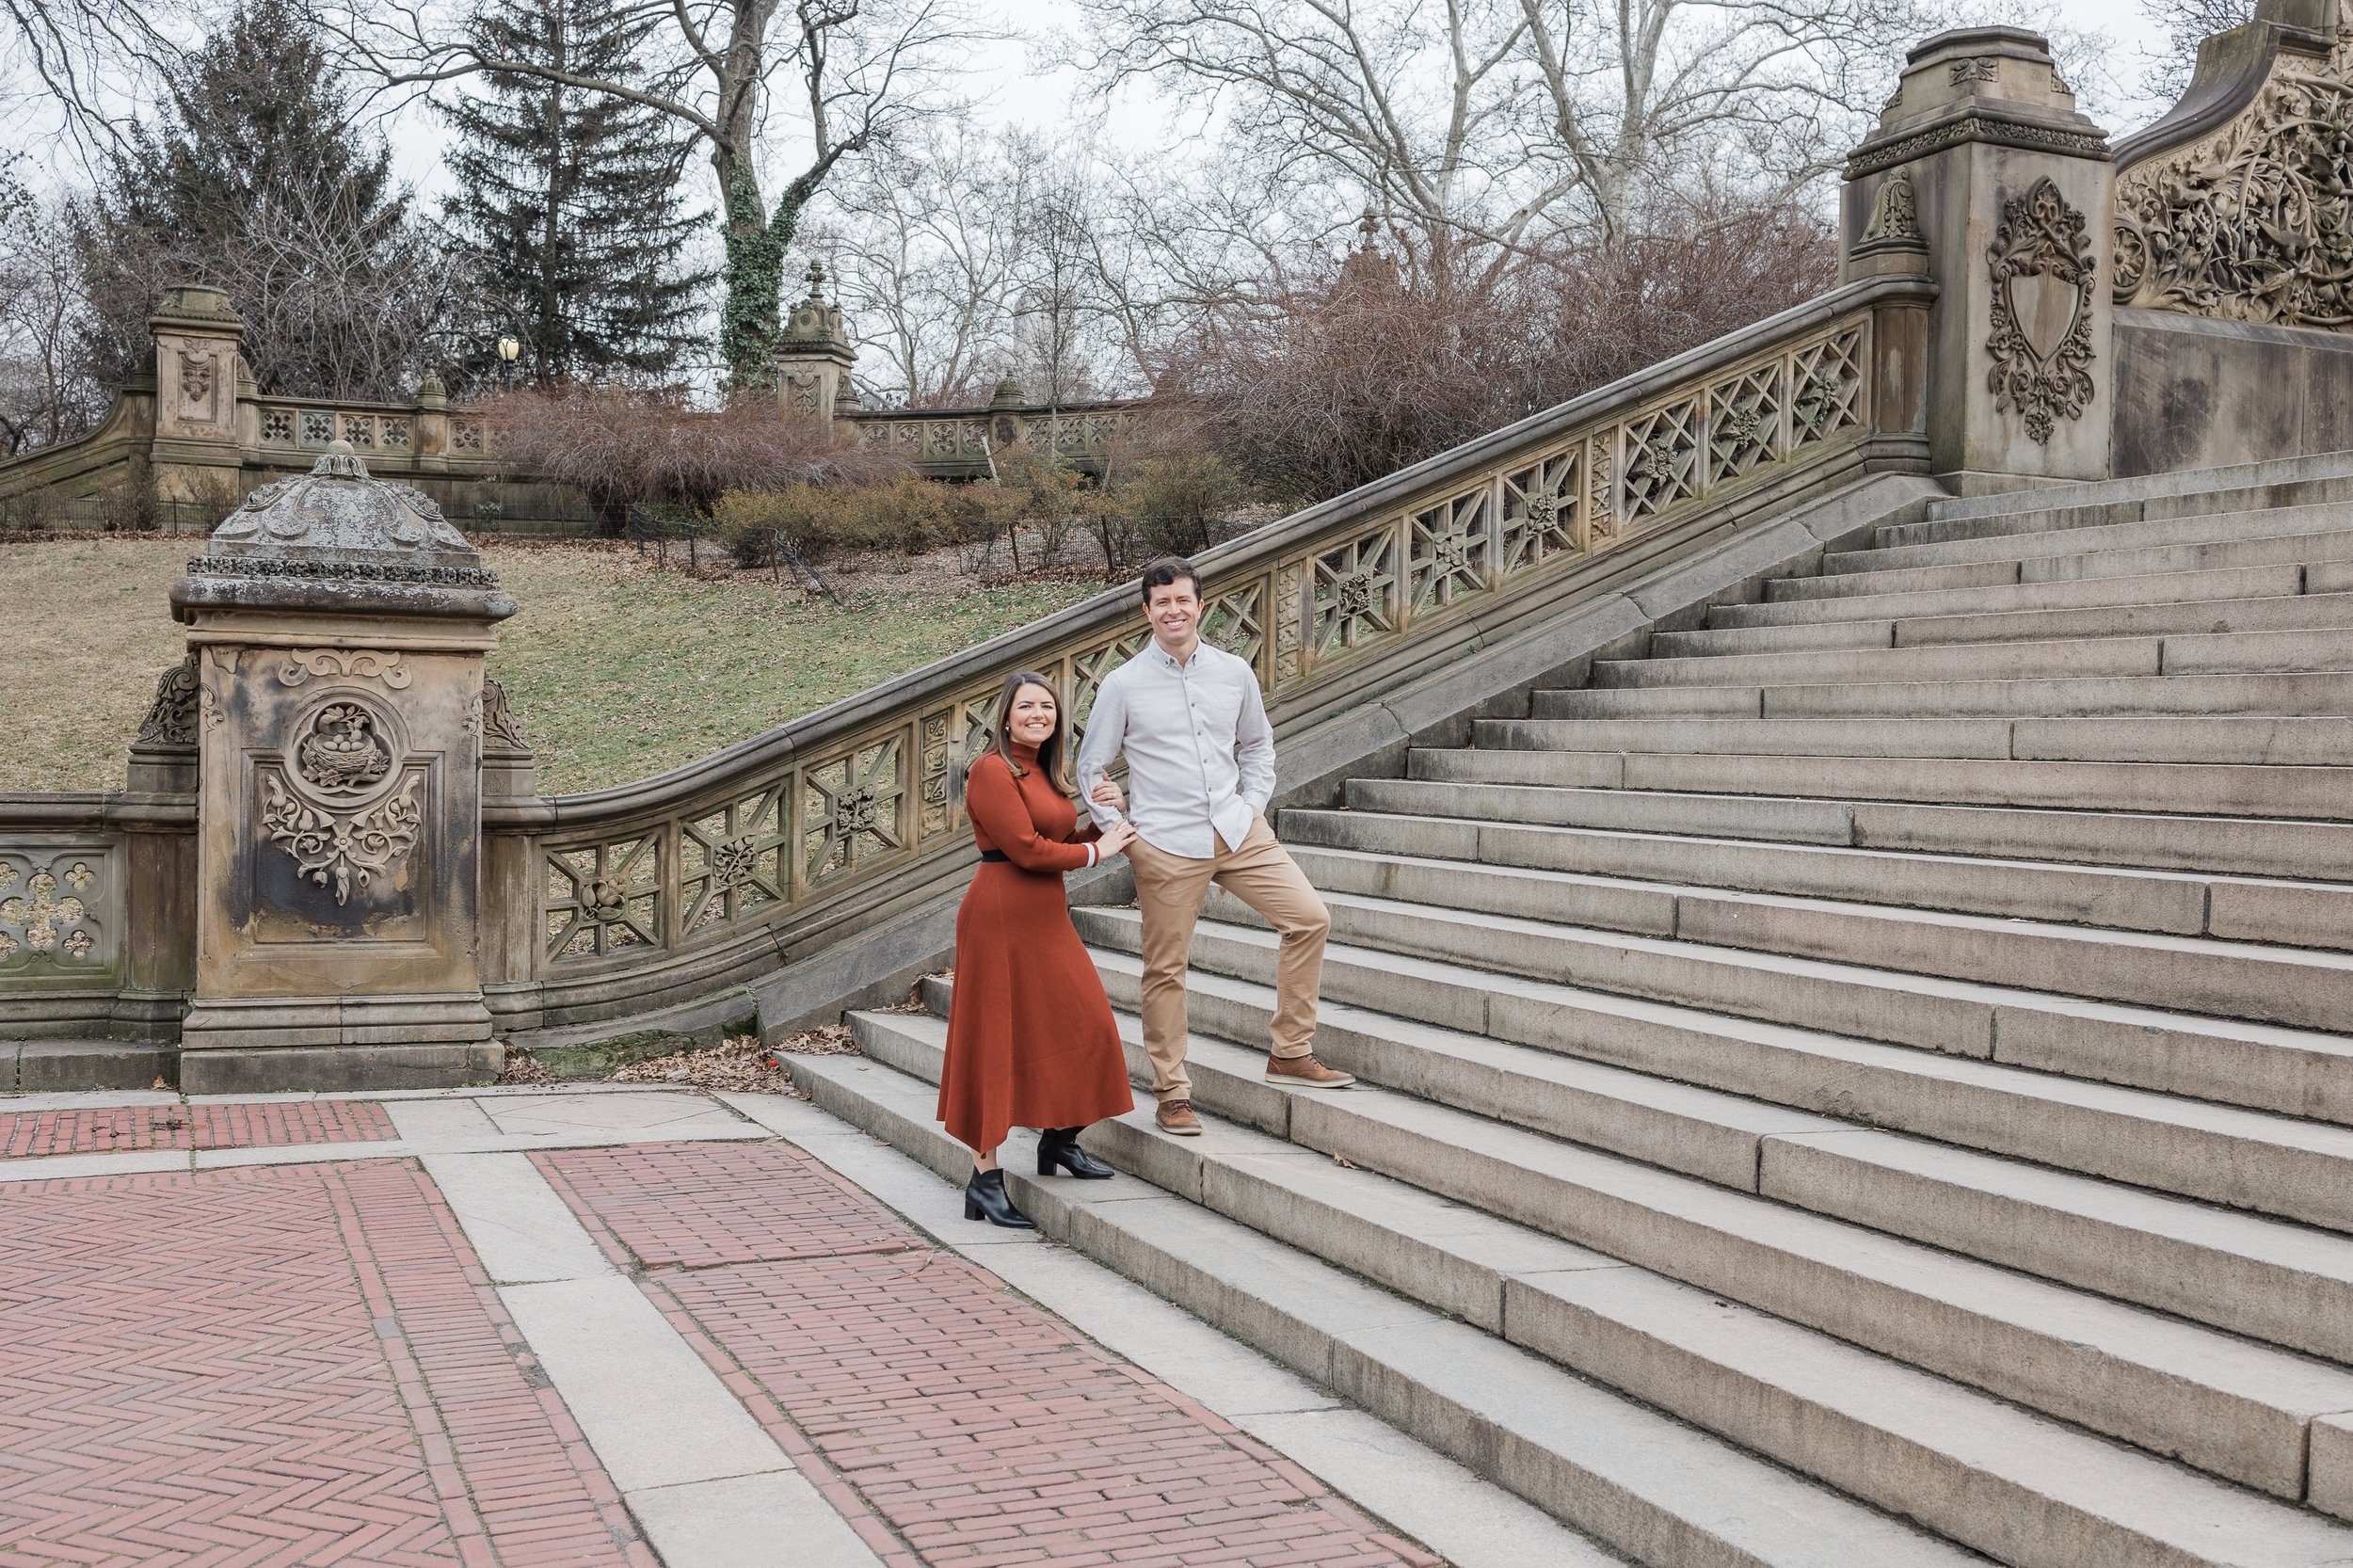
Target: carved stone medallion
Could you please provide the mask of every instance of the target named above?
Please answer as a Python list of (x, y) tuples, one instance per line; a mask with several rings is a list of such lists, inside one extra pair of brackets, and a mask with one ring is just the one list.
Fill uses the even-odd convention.
[(2032, 440), (2047, 445), (2060, 418), (2077, 419), (2096, 390), (2089, 373), (2095, 264), (2085, 234), (2086, 216), (2069, 205), (2054, 182), (2045, 177), (2022, 196), (2007, 201), (1989, 255), (1992, 283), (1992, 330), (1986, 347), (1996, 362), (1988, 377), (1997, 410), (2019, 409)]
[(275, 773), (262, 775), (263, 797), (260, 824), (269, 839), (294, 859), (299, 875), (322, 887), (331, 887), (338, 905), (345, 904), (354, 887), (365, 890), (374, 876), (395, 865), (413, 844), (421, 825), (420, 777), (410, 774), (393, 793), (365, 810), (346, 816), (331, 813), (296, 798)]

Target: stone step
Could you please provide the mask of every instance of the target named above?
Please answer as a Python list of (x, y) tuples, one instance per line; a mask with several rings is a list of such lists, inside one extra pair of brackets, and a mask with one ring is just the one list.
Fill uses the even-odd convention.
[[(1350, 903), (1349, 928), (1387, 933), (1380, 946), (1409, 941), (1411, 925), (1427, 909), (1432, 941), (1448, 941), (1450, 957), (1540, 976), (1556, 958), (1549, 941), (1562, 920), (1589, 930), (1644, 935), (2093, 1000), (2334, 1032), (2353, 1031), (2353, 956), (2341, 952), (1828, 900), (1633, 882), (1445, 860), (1389, 857), (1301, 846), (1295, 856), (1340, 917), (1336, 900)], [(1220, 892), (1217, 907), (1241, 904)]]
[[(1799, 795), (1953, 805), (1995, 805), (2071, 810), (2158, 812), (2275, 819), (2353, 820), (2353, 772), (2329, 766), (2183, 765), (2122, 762), (1806, 754), (1801, 747), (1785, 754), (1506, 749), (1416, 748), (1406, 760), (1410, 778), (1438, 783), (1488, 783), (1555, 788), (1696, 792), (1763, 797)], [(1871, 744), (1868, 736), (1851, 732), (1854, 744)]]
[(2353, 472), (2353, 459), (2342, 453), (2324, 454), (2092, 482), (2070, 482), (2025, 489), (1932, 498), (1925, 504), (1925, 515), (1933, 519), (1993, 517), (2053, 509), (2127, 508), (2120, 516), (2163, 515), (2221, 504), (2235, 507), (2298, 504), (2338, 497), (2337, 482)]
[(2284, 486), (2256, 485), (2145, 499), (2068, 503), (2057, 491), (2033, 492), (2035, 504), (1997, 512), (1955, 513), (1953, 499), (1930, 501), (1923, 521), (1881, 526), (1874, 531), (1875, 543), (1891, 546), (2110, 525), (2160, 518), (2265, 511), (2279, 508), (2353, 501), (2353, 478), (2336, 477)]
[[(1646, 688), (1686, 685), (1783, 686), (1833, 682), (1976, 681), (2169, 675), (2338, 672), (2353, 669), (2353, 629), (2180, 632), (2169, 636), (2089, 636), (2041, 641), (2017, 640), (1684, 656), (1657, 653), (1643, 659), (1594, 661), (1590, 680), (1593, 688)], [(2318, 605), (2344, 596), (2286, 601)]]
[(2286, 564), (2309, 566), (2353, 562), (2353, 532), (2300, 533), (2291, 532), (2214, 541), (2042, 555), (2021, 560), (1972, 562), (1911, 567), (1850, 564), (1848, 570), (1813, 577), (1779, 580), (1767, 584), (1768, 599), (1831, 598), (1968, 586), (2211, 571), (2227, 568)]
[[(2201, 1017), (2139, 1007), (1697, 942), (1565, 926), (1546, 928), (1541, 939), (1499, 948), (1496, 963), (1453, 958), (1491, 918), (1473, 915), (1433, 917), (1445, 951), (1433, 956), (1396, 936), (1404, 921), (1369, 922), (1355, 901), (1329, 900), (1349, 906), (1347, 944), (1380, 952), (1369, 972), (1327, 982), (1327, 995), (1439, 1025), (1495, 1032), (1507, 1008), (1490, 1009), (1484, 989), (1540, 984), (1705, 1010), (1737, 1018), (1984, 1060), (2089, 1080), (2210, 1098), (2220, 1103), (2353, 1124), (2353, 1045), (2339, 1035), (2239, 1019)], [(1134, 950), (1133, 919), (1113, 911), (1073, 912), (1090, 942)], [(1227, 924), (1261, 930), (1246, 909), (1223, 904)], [(1218, 966), (1231, 968), (1242, 949), (1218, 948)], [(1402, 995), (1391, 972), (1417, 977)], [(1455, 973), (1457, 962), (1481, 963), (1478, 972)], [(1195, 953), (1212, 951), (1205, 936)]]
[[(1086, 1183), (1032, 1178), (1016, 1162), (1006, 1176), (1013, 1198), (1050, 1236), (1108, 1265), (1638, 1560), (1663, 1568), (1959, 1568), (1980, 1559), (1660, 1413), (1595, 1386), (1532, 1353), (1385, 1289), (1193, 1202), (1127, 1181)], [(794, 1077), (819, 1105), (961, 1182), (970, 1157), (932, 1122), (936, 1095), (922, 1080), (861, 1057), (794, 1058)]]
[[(2191, 1554), (2148, 1560), (2217, 1561), (2216, 1543), (2334, 1544), (2339, 1528), (2006, 1405), (1892, 1355), (1845, 1345), (1800, 1322), (1727, 1303), (1713, 1286), (1689, 1284), (1580, 1246), (1545, 1256), (1544, 1236), (1434, 1214), (1416, 1182), (1373, 1184), (1267, 1136), (1219, 1127), (1195, 1145), (1159, 1137), (1131, 1116), (1089, 1135), (1120, 1166), (1433, 1305), (1449, 1293), (1431, 1277), (1471, 1272), (1473, 1321), (1711, 1430), (1736, 1430), (1748, 1446), (1834, 1484), (1908, 1510), (1934, 1528), (2017, 1562), (2062, 1561), (2113, 1534), (2109, 1546)], [(1708, 1192), (1474, 1118), (1373, 1091), (1311, 1099), (1289, 1093), (1291, 1119), (1307, 1147), (1379, 1157), (1439, 1137), (1475, 1160), (1577, 1200), (1542, 1206), (1548, 1217), (1601, 1206), (1616, 1210), (1595, 1228), (1631, 1231), (1655, 1253), (1665, 1237), (1638, 1235), (1655, 1214), (1690, 1241), (1812, 1276), (1816, 1289), (1789, 1293), (1809, 1311), (1911, 1341), (1941, 1362), (1968, 1361), (1920, 1332), (1924, 1308), (2083, 1375), (2083, 1329), (2094, 1321), (2136, 1395), (2157, 1382), (2181, 1400), (2212, 1406), (2215, 1390), (2148, 1363), (2158, 1343), (2201, 1369), (2223, 1364), (2265, 1390), (2249, 1414), (2269, 1430), (2267, 1478), (2291, 1497), (2301, 1484), (2301, 1429), (2353, 1392), (2353, 1374), (2222, 1338), (1832, 1224), (1804, 1229), (1796, 1246), (1757, 1240), (1797, 1216), (1754, 1200), (1710, 1204)], [(900, 1070), (936, 1080), (945, 1030), (936, 1017), (863, 1014), (857, 1027), (870, 1050)], [(1257, 1061), (1257, 1053), (1197, 1038), (1191, 1051), (1232, 1080)], [(2007, 1317), (1935, 1297), (1936, 1283), (2014, 1308)], [(1862, 1456), (1890, 1440), (1907, 1442), (1904, 1465), (1884, 1471)], [(1932, 1271), (1891, 1291), (1871, 1274), (1905, 1274), (1897, 1257)], [(1808, 1253), (1857, 1252), (1863, 1276)], [(2025, 1393), (2034, 1384), (1989, 1359), (1985, 1369)], [(2063, 1471), (2080, 1490), (2072, 1499), (2037, 1471)], [(2060, 1400), (2097, 1409), (2079, 1381)], [(2197, 1446), (2221, 1453), (2211, 1432), (2184, 1432)], [(1446, 1252), (1478, 1256), (1465, 1272)], [(1489, 1277), (1499, 1298), (1486, 1313)]]
[[(1425, 1064), (1415, 1074), (1378, 1068), (1373, 1078), (1435, 1099), (1733, 1187), (1750, 1187), (1756, 1140), (1789, 1128), (1754, 1108), (1722, 1105), (1722, 1094), (1821, 1116), (1839, 1116), (2169, 1193), (2338, 1229), (2353, 1229), (2353, 1129), (1978, 1060), (1721, 1015), (1508, 975), (1433, 975), (1417, 969), (1417, 984), (1439, 987), (1436, 995), (1395, 1015), (1446, 1027), (1467, 1027), (1465, 984), (1496, 986), (1478, 1033), (1670, 1081), (1652, 1091), (1580, 1075), (1562, 1086), (1523, 1064), (1461, 1061), (1466, 1051), (1449, 1052), (1452, 1080)], [(1274, 977), (1270, 946), (1214, 932), (1214, 968), (1270, 985)], [(1391, 991), (1372, 975), (1385, 954), (1346, 944), (1348, 998), (1365, 1006)], [(1658, 1103), (1671, 1088), (1709, 1095), (1696, 1102)]]
[(2190, 515), (2049, 530), (2025, 530), (1974, 537), (1890, 545), (1825, 554), (1821, 569), (1826, 573), (1885, 570), (2004, 560), (2019, 561), (2284, 536), (2339, 535), (2353, 538), (2353, 508), (2340, 502), (2308, 506)]
[(1813, 845), (1661, 833), (1624, 832), (1500, 820), (1352, 810), (1289, 809), (1280, 817), (1284, 840), (1296, 844), (1384, 856), (1455, 860), (1636, 882), (1751, 891), (2333, 950), (2353, 948), (2353, 885), (2204, 876), (2177, 872), (1902, 852), (1875, 847)]
[(2312, 585), (2323, 568), (2291, 565), (2076, 581), (2016, 584), (1988, 587), (1865, 594), (1713, 605), (1707, 612), (1708, 627), (1718, 629), (1813, 624), (1842, 620), (1985, 615), (2302, 596), (2340, 590)]
[[(99, 1039), (47, 1039), (0, 1042), (0, 1095), (104, 1090), (142, 1090), (157, 1084), (177, 1082), (179, 1053), (177, 1046)], [(6, 1098), (0, 1098), (0, 1112), (7, 1110)]]
[(2119, 717), (1867, 718), (1850, 717), (1479, 720), (1473, 727), (1479, 747), (1612, 752), (1702, 753), (1857, 758), (2006, 759), (2016, 760), (2169, 762), (2333, 769), (2353, 763), (2353, 721), (2337, 716), (2152, 715)]
[(1350, 779), (1344, 798), (1350, 810), (1641, 833), (1699, 836), (2268, 877), (2353, 881), (2353, 829), (2342, 824), (1988, 807), (1917, 805), (1856, 797), (1846, 799), (1394, 779)]
[(1681, 658), (1834, 649), (1929, 648), (1965, 644), (2046, 642), (2065, 639), (2317, 631), (2345, 632), (2353, 641), (2353, 595), (2328, 594), (2057, 610), (2040, 610), (1744, 627), (1652, 634), (1650, 645), (1654, 657)]
[[(2335, 723), (2353, 709), (2353, 673), (2328, 671), (2321, 673), (2116, 676), (1972, 680), (1831, 679), (1813, 683), (1755, 686), (1698, 683), (1537, 692), (1530, 702), (1532, 718), (1611, 720), (1763, 717), (1800, 720), (1870, 715), (1901, 718), (2016, 717), (2020, 719), (2225, 714), (2273, 717), (2323, 716)], [(1747, 660), (1675, 662), (1732, 664)], [(2073, 646), (2097, 648), (2106, 645), (2095, 641)]]

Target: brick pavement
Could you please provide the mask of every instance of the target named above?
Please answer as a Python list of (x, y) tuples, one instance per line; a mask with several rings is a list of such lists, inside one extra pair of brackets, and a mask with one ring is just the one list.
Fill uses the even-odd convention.
[(655, 1301), (893, 1568), (1403, 1568), (1434, 1560), (1382, 1532), (1306, 1474), (1193, 1401), (1106, 1354), (974, 1266), (932, 1248), (877, 1204), (803, 1156), (778, 1145), (676, 1145), (540, 1153), (533, 1157), (608, 1250), (658, 1269), (642, 1279)]
[(523, 1346), (436, 1191), (407, 1160), (24, 1182), (0, 1201), (0, 1568), (66, 1563), (174, 1568), (329, 1564), (364, 1568), (653, 1568), (611, 1483)]
[(345, 1101), (296, 1101), (251, 1104), (159, 1105), (0, 1114), (0, 1159), (79, 1153), (232, 1148), (321, 1143), (390, 1140), (398, 1136), (385, 1110), (376, 1103)]

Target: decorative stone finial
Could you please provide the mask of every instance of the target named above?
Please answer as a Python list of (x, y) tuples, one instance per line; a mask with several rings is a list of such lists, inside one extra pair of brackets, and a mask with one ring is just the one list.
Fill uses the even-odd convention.
[(355, 567), (391, 556), (449, 565), (478, 563), (478, 551), (444, 520), (439, 506), (422, 490), (372, 478), (350, 442), (339, 440), (329, 444), (309, 474), (260, 487), (212, 534), (211, 550), (215, 557), (270, 555), (350, 560)]
[(1026, 392), (1018, 380), (1012, 373), (1007, 373), (997, 382), (989, 406), (993, 408), (1018, 408), (1026, 402)]
[(809, 286), (808, 300), (823, 303), (824, 298), (823, 288), (825, 273), (821, 261), (812, 259), (805, 272)]
[(827, 301), (823, 291), (824, 269), (821, 263), (812, 259), (805, 272), (809, 287), (808, 296), (790, 307), (779, 336), (781, 355), (815, 348), (833, 358), (852, 359), (845, 321), (839, 307)]

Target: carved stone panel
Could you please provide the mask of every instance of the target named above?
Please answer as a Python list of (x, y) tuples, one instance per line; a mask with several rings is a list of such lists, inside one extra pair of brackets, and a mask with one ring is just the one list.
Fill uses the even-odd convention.
[(105, 984), (114, 977), (120, 959), (120, 862), (116, 845), (98, 840), (25, 840), (0, 843), (0, 973), (12, 984), (41, 983), (70, 987)]
[(2353, 324), (2353, 35), (2342, 34), (2325, 61), (2281, 52), (2253, 99), (2217, 131), (2121, 169), (2117, 184), (2112, 286), (2116, 303), (2225, 319), (2345, 330)]
[(2027, 433), (2037, 443), (2049, 444), (2059, 419), (2078, 419), (2096, 390), (2090, 373), (2096, 280), (2084, 214), (2069, 204), (2056, 184), (2046, 177), (2006, 203), (1988, 255), (1991, 282), (1992, 329), (1985, 349), (1996, 361), (1989, 376), (1997, 411), (2015, 410), (2023, 415)]

